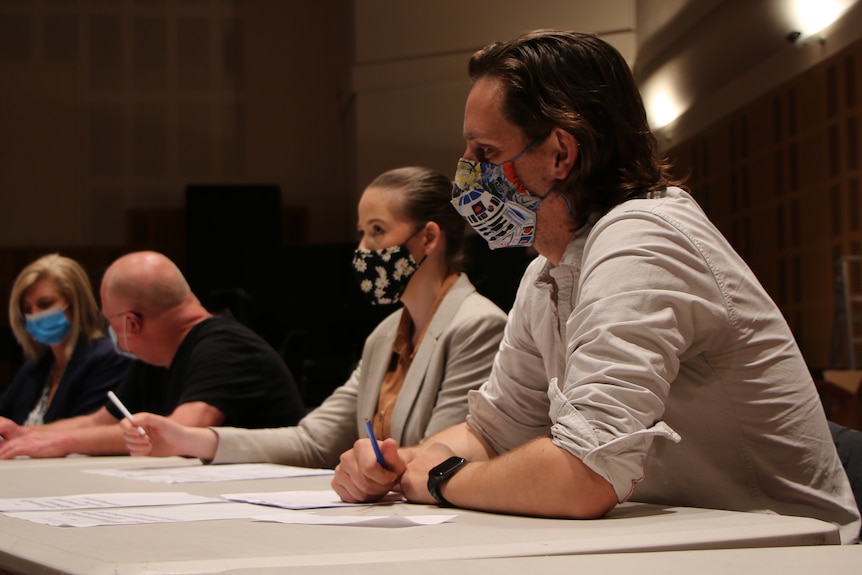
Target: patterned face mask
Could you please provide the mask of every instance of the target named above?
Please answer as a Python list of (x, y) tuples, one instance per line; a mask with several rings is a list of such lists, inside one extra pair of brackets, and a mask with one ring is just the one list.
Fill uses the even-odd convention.
[(362, 250), (357, 248), (354, 253), (353, 264), (353, 270), (362, 292), (367, 295), (372, 305), (383, 305), (394, 304), (398, 302), (413, 274), (425, 258), (417, 264), (405, 244), (377, 250)]
[(547, 135), (536, 140), (510, 160), (498, 165), (461, 158), (458, 163), (451, 202), (459, 213), (488, 243), (491, 248), (531, 246), (535, 240), (536, 212), (541, 204), (551, 193), (542, 198), (526, 189), (516, 175), (513, 162), (531, 148), (545, 139)]

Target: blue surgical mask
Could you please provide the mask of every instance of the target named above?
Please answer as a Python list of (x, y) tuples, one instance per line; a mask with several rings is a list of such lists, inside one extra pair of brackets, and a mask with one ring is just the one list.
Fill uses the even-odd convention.
[(544, 140), (548, 136), (543, 136), (532, 143), (510, 160), (500, 164), (480, 162), (463, 158), (459, 160), (454, 183), (452, 204), (463, 218), (487, 241), (491, 249), (506, 247), (522, 247), (532, 245), (535, 239), (536, 225), (536, 212), (541, 204), (551, 193), (542, 198), (527, 190), (515, 174), (514, 161), (534, 146)]
[(113, 328), (109, 323), (108, 328), (108, 333), (113, 343), (115, 349), (118, 354), (133, 359), (139, 359), (130, 351), (126, 351), (129, 349), (126, 328), (126, 319), (124, 316), (124, 332), (123, 336), (126, 346), (127, 350), (124, 350), (119, 347), (117, 334)]
[(38, 342), (44, 345), (51, 346), (58, 344), (64, 340), (72, 326), (65, 314), (65, 307), (57, 307), (33, 314), (25, 314), (25, 330)]

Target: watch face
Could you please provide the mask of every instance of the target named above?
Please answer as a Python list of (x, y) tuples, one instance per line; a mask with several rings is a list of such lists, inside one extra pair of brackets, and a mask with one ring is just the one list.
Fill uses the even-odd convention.
[(457, 456), (453, 456), (443, 462), (432, 469), (430, 472), (437, 476), (444, 476), (461, 465), (466, 462), (465, 459)]
[(464, 458), (456, 456), (452, 456), (430, 470), (428, 476), (428, 483), (427, 487), (429, 492), (436, 501), (442, 506), (450, 507), (451, 503), (447, 501), (440, 491), (441, 484), (447, 481), (461, 467), (467, 462)]

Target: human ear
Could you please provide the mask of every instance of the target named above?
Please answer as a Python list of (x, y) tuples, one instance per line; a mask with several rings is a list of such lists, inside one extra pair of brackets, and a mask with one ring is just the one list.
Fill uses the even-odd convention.
[(141, 332), (142, 328), (142, 317), (136, 313), (130, 312), (126, 316), (127, 327), (126, 325), (127, 334), (137, 334)]
[(439, 225), (435, 222), (429, 220), (420, 234), (423, 241), (424, 250), (426, 254), (434, 253), (440, 243), (442, 235), (442, 231)]
[(559, 127), (554, 127), (551, 134), (555, 148), (554, 178), (558, 180), (563, 180), (567, 178), (571, 172), (577, 160), (579, 153), (579, 148), (578, 143), (574, 136), (569, 132)]

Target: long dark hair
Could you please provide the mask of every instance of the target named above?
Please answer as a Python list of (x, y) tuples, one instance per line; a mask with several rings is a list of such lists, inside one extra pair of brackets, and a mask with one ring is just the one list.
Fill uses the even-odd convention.
[(556, 30), (537, 30), (504, 42), (496, 42), (476, 52), (469, 61), (468, 72), (472, 82), (486, 76), (500, 78), (507, 89), (502, 111), (506, 119), (521, 127), (530, 140), (536, 139), (557, 125), (574, 136), (579, 146), (579, 155), (576, 165), (559, 191), (568, 195), (575, 209), (575, 227), (581, 227), (592, 214), (602, 214), (614, 206), (636, 195), (657, 191), (677, 182), (668, 174), (669, 162), (658, 155), (657, 142), (648, 125), (643, 103), (629, 66), (616, 49), (594, 35)]

